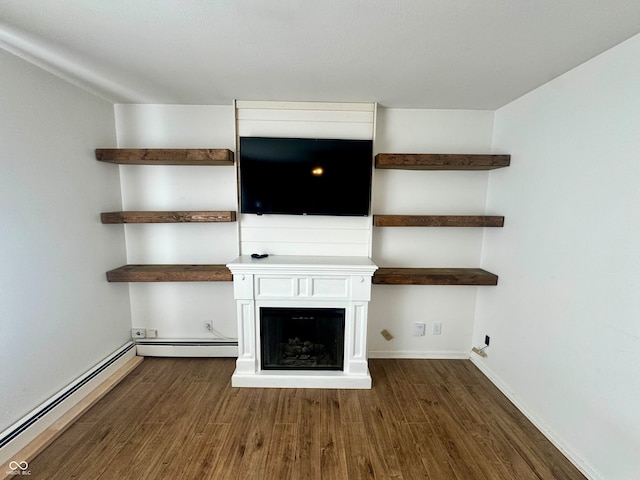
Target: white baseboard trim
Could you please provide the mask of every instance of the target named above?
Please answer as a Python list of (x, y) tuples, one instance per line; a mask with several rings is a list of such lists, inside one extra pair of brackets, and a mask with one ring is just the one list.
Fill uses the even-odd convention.
[(368, 358), (373, 359), (395, 358), (412, 359), (460, 359), (469, 360), (469, 352), (453, 351), (378, 351), (374, 350), (368, 352)]
[(137, 357), (134, 342), (129, 342), (115, 352), (0, 434), (0, 479), (13, 478), (18, 470), (21, 474), (26, 474), (22, 468), (45, 448), (78, 418), (116, 385), (142, 361), (142, 357)]
[(140, 340), (136, 342), (137, 355), (141, 356), (158, 357), (238, 357), (238, 352), (237, 342), (231, 341), (227, 342), (199, 340), (151, 340)]
[(508, 388), (507, 384), (489, 368), (483, 360), (475, 356), (470, 357), (472, 362), (515, 406), (527, 419), (531, 421), (538, 430), (584, 475), (591, 480), (606, 480), (591, 467), (578, 455), (570, 448), (566, 444), (553, 430), (549, 425), (531, 411), (528, 407), (512, 390)]

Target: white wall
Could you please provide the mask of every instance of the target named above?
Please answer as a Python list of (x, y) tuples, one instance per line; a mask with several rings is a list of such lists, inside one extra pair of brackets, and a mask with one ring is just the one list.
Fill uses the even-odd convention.
[[(494, 287), (374, 285), (369, 317), (369, 353), (374, 357), (389, 356), (467, 358), (470, 350), (477, 289)], [(375, 153), (491, 153), (491, 139), (494, 113), (485, 111), (412, 110), (380, 108), (378, 112)], [(489, 173), (485, 171), (423, 171), (374, 170), (373, 213), (378, 214), (484, 214)], [(373, 259), (377, 265), (388, 267), (477, 267), (480, 263), (483, 228), (373, 227)], [(427, 334), (421, 338), (412, 336), (413, 322), (427, 323)], [(431, 335), (434, 322), (442, 322), (442, 335)], [(383, 328), (389, 331), (396, 337), (390, 341), (385, 340), (380, 333)]]
[[(374, 290), (370, 319), (369, 345), (372, 356), (469, 356), (477, 287), (377, 286)], [(134, 327), (157, 329), (160, 338), (184, 339), (189, 338), (212, 339), (203, 325), (209, 320), (225, 336), (236, 337), (235, 307), (230, 283), (130, 283)], [(116, 105), (118, 147), (161, 148), (235, 148), (233, 106)], [(378, 152), (490, 153), (493, 122), (493, 112), (456, 111), (396, 110), (380, 108), (374, 149)], [(230, 167), (121, 166), (124, 209), (237, 209), (237, 198), (234, 169)], [(374, 174), (373, 213), (484, 214), (488, 172), (421, 172), (376, 170)], [(185, 225), (126, 225), (128, 263), (227, 263), (237, 256), (239, 240), (237, 224)], [(383, 266), (479, 266), (483, 229), (463, 228), (376, 228), (373, 233), (373, 259)], [(273, 134), (291, 126), (267, 121), (253, 117), (239, 119), (239, 132), (246, 135)], [(416, 321), (431, 323), (443, 322), (442, 336), (411, 337), (411, 326)], [(307, 136), (304, 130), (311, 122), (315, 131), (325, 128), (306, 119), (300, 130), (286, 130), (293, 136)], [(385, 327), (396, 336), (390, 343), (384, 340), (379, 333)], [(308, 222), (308, 217), (278, 220), (282, 222)], [(251, 232), (260, 227), (254, 220), (247, 219)], [(335, 219), (335, 228), (343, 230), (342, 219)], [(361, 230), (368, 234), (369, 218)], [(323, 227), (334, 227), (325, 217)], [(251, 243), (251, 249), (263, 244)], [(265, 234), (256, 233), (262, 241)]]
[[(134, 328), (158, 329), (158, 337), (166, 339), (200, 339), (213, 340), (214, 336), (206, 329), (205, 324), (210, 321), (216, 330), (226, 337), (236, 337), (235, 306), (231, 282), (173, 282), (169, 283), (130, 283), (131, 309)], [(232, 166), (128, 166), (120, 166), (124, 210), (237, 210), (236, 169)], [(233, 106), (131, 105), (115, 105), (118, 148), (228, 148), (235, 152), (234, 116)], [(125, 229), (128, 263), (202, 263), (225, 264), (238, 256), (238, 225), (234, 223), (180, 224), (136, 224), (111, 227)]]
[(593, 478), (624, 480), (637, 479), (640, 471), (640, 314), (640, 250), (638, 246), (640, 210), (640, 35), (628, 41), (495, 112), (494, 150), (512, 154), (512, 165), (491, 175), (487, 208), (503, 211), (507, 219), (503, 231), (486, 230), (482, 265), (496, 269), (500, 275), (499, 287), (480, 291), (474, 337), (479, 346), (486, 333), (492, 337), (487, 360), (474, 359), (482, 368)]
[(115, 146), (113, 106), (0, 49), (0, 226), (0, 336), (2, 343), (0, 350), (0, 432), (6, 428), (127, 342), (130, 338), (130, 315), (127, 287), (106, 282), (105, 272), (126, 260), (123, 231), (100, 224), (99, 214), (105, 210), (119, 210), (121, 206), (118, 169), (95, 160), (94, 149), (101, 146)]

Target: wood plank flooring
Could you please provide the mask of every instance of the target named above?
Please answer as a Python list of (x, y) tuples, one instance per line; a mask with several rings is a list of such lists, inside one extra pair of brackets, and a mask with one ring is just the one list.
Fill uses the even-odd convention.
[(585, 479), (577, 469), (467, 360), (409, 360), (379, 359), (369, 360), (374, 387), (370, 390), (243, 389), (230, 387), (230, 378), (235, 366), (235, 359), (149, 358), (29, 464), (33, 479), (71, 479), (240, 479), (244, 480), (299, 479), (417, 479), (444, 480)]

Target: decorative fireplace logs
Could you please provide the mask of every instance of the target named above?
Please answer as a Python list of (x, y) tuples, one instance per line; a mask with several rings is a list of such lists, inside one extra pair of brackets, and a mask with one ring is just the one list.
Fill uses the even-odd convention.
[(299, 367), (306, 368), (327, 365), (331, 365), (335, 362), (327, 352), (324, 344), (316, 344), (308, 340), (304, 341), (297, 337), (293, 338), (289, 338), (287, 343), (279, 343), (279, 356), (283, 365), (294, 367)]

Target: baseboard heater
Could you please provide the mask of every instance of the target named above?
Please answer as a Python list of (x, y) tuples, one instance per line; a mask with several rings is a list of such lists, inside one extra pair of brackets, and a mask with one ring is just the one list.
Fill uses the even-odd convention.
[(135, 347), (135, 342), (129, 342), (122, 347), (91, 370), (90, 370), (49, 400), (28, 414), (28, 415), (5, 431), (0, 438), (0, 449), (4, 447), (43, 417), (48, 413), (58, 406), (73, 394), (125, 355)]
[(166, 340), (141, 339), (135, 341), (138, 356), (182, 357), (237, 357), (238, 345), (238, 341), (216, 340)]
[(182, 341), (182, 340), (171, 341), (167, 340), (136, 340), (135, 343), (137, 345), (161, 345), (184, 346), (233, 346), (238, 347), (238, 341), (213, 341), (191, 340)]

